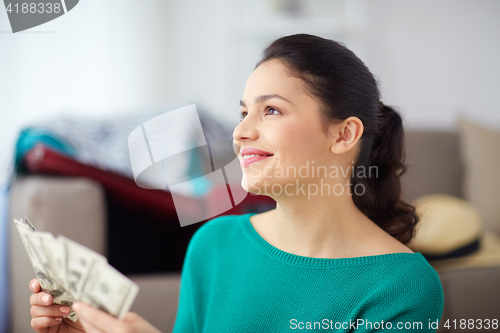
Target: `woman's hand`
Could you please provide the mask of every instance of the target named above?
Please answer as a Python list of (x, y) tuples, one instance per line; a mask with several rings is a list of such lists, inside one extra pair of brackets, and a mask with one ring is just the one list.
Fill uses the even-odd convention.
[(75, 323), (70, 319), (61, 317), (68, 315), (71, 307), (52, 304), (54, 298), (49, 294), (42, 292), (41, 291), (40, 285), (37, 279), (30, 280), (29, 288), (33, 293), (30, 298), (31, 309), (30, 312), (32, 316), (31, 325), (36, 332), (41, 333), (80, 333), (85, 332), (79, 320)]
[(120, 320), (102, 311), (80, 302), (73, 304), (73, 308), (79, 317), (78, 321), (81, 321), (86, 333), (162, 333), (137, 314), (129, 311), (122, 320)]

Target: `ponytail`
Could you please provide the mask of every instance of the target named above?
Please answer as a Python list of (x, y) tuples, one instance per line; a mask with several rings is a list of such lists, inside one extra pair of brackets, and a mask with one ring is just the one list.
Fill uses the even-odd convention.
[[(358, 178), (356, 172), (353, 173), (352, 189), (354, 203), (361, 211), (384, 230), (404, 244), (408, 243), (413, 238), (415, 227), (419, 220), (414, 207), (401, 200), (401, 188), (400, 177), (407, 171), (404, 162), (404, 132), (400, 115), (394, 109), (379, 102), (380, 118), (380, 129), (370, 138), (361, 144), (369, 146), (363, 148), (371, 148), (367, 160), (359, 160), (355, 170), (360, 166), (364, 166), (368, 170), (375, 168), (376, 172), (368, 177)], [(360, 190), (354, 191), (357, 184), (362, 184), (365, 192), (361, 195), (355, 195)]]

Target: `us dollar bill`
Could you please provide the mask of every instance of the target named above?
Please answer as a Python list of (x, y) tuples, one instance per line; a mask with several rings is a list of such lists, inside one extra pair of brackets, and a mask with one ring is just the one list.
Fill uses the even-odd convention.
[(58, 239), (64, 248), (65, 258), (64, 267), (68, 289), (76, 298), (80, 298), (82, 288), (90, 271), (92, 265), (96, 260), (107, 265), (107, 259), (103, 256), (91, 250), (86, 247), (63, 236), (59, 236)]
[(122, 319), (128, 311), (137, 294), (139, 289), (137, 285), (111, 266), (99, 261), (95, 261), (92, 265), (90, 272), (84, 284), (80, 297), (81, 301), (106, 312), (111, 314), (116, 317)]
[[(86, 247), (63, 236), (55, 238), (51, 233), (36, 231), (31, 223), (26, 219), (17, 220), (13, 219), (43, 292), (53, 295), (53, 304), (58, 304), (71, 306), (75, 301), (81, 301), (121, 319), (122, 319), (129, 310), (138, 293), (139, 289), (137, 285), (109, 264), (105, 257)], [(78, 316), (72, 309), (70, 314), (64, 317), (77, 322)]]
[(67, 291), (69, 291), (67, 284), (67, 280), (65, 266), (65, 256), (64, 245), (55, 238), (51, 233), (45, 232), (36, 232), (41, 238), (41, 244), (43, 252), (45, 253), (49, 260), (52, 268), (58, 279)]
[[(41, 286), (41, 290), (53, 296), (53, 304), (57, 304), (70, 306), (75, 302), (75, 298), (67, 291), (57, 277), (58, 276), (54, 271), (49, 259), (43, 250), (42, 241), (43, 236), (39, 233), (35, 233), (34, 228), (30, 229), (31, 224), (16, 220), (14, 220), (22, 241)], [(64, 317), (76, 322), (79, 316), (72, 310), (68, 315)]]

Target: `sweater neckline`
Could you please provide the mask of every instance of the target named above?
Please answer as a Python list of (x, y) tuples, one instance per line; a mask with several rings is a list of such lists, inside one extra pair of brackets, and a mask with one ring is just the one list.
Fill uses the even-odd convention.
[(246, 213), (241, 216), (243, 220), (241, 225), (253, 244), (257, 246), (260, 250), (271, 257), (286, 263), (300, 266), (319, 267), (329, 267), (368, 264), (386, 260), (403, 259), (412, 259), (421, 261), (428, 263), (424, 256), (418, 252), (411, 253), (405, 252), (394, 253), (366, 256), (342, 258), (318, 258), (302, 256), (283, 251), (275, 247), (266, 241), (255, 229), (251, 223), (250, 217), (259, 213)]

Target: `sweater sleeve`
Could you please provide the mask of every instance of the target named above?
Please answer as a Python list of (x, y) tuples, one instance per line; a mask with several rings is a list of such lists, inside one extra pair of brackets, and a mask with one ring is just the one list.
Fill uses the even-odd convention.
[(438, 275), (432, 267), (428, 264), (427, 268), (423, 265), (419, 275), (408, 275), (405, 281), (399, 285), (391, 286), (390, 291), (378, 297), (372, 304), (371, 309), (367, 311), (363, 317), (364, 322), (356, 327), (355, 332), (392, 332), (396, 331), (413, 332), (436, 332), (442, 316), (444, 303), (444, 297), (442, 287)]

